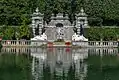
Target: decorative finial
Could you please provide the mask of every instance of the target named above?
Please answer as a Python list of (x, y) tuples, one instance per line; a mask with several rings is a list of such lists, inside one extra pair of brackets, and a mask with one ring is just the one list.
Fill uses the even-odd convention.
[(63, 14), (62, 13), (58, 13), (57, 16), (58, 17), (63, 17)]
[(53, 16), (54, 16), (53, 12), (52, 15)]
[(65, 14), (65, 16), (68, 16), (68, 14)]
[(81, 9), (81, 13), (84, 13), (84, 9), (82, 7)]
[(39, 11), (38, 6), (36, 9), (37, 14)]

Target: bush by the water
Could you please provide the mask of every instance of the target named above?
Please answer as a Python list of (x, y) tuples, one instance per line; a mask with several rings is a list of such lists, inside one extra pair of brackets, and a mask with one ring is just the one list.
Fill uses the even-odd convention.
[(90, 41), (100, 41), (102, 39), (104, 41), (117, 41), (118, 38), (119, 40), (119, 28), (91, 28), (93, 27), (85, 29), (85, 35), (89, 40)]
[(1, 36), (3, 40), (10, 40), (23, 39), (28, 39), (29, 40), (32, 35), (31, 36), (32, 32), (28, 25), (22, 25), (20, 26), (15, 27), (11, 26), (6, 26), (0, 27), (0, 38)]

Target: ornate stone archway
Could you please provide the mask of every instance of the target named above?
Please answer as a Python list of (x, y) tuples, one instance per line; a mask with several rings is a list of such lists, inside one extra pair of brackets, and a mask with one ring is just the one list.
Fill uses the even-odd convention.
[[(76, 14), (76, 20), (72, 22), (74, 23), (72, 25), (71, 22), (69, 20), (68, 14), (65, 14), (59, 13), (55, 16), (53, 13), (52, 15), (50, 20), (52, 20), (48, 23), (47, 23), (43, 20), (44, 16), (44, 14), (41, 14), (38, 9), (37, 7), (36, 12), (35, 11), (32, 15), (32, 27), (31, 25), (34, 37), (38, 35), (41, 35), (43, 32), (46, 33), (48, 41), (49, 40), (51, 40), (56, 41), (57, 39), (72, 40), (72, 36), (75, 32), (73, 30), (74, 26), (77, 30), (77, 35), (80, 35), (81, 29), (80, 30), (81, 23), (83, 23), (83, 27), (81, 28), (86, 28), (88, 24), (87, 17), (87, 16), (84, 11), (83, 8), (82, 8), (80, 13)], [(37, 29), (39, 33), (37, 34), (34, 33), (36, 32), (38, 32), (34, 30)], [(45, 31), (41, 29), (45, 28)], [(38, 29), (37, 27), (38, 24)]]

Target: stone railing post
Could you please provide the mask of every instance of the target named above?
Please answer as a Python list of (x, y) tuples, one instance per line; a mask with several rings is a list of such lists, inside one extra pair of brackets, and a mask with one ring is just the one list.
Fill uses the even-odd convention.
[(17, 39), (16, 44), (18, 47), (19, 43), (18, 38)]
[(119, 38), (117, 41), (118, 46), (119, 48)]

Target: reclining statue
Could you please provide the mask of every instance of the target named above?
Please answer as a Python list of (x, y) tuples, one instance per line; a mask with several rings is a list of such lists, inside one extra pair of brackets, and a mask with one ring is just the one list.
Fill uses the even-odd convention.
[(88, 41), (88, 39), (87, 39), (82, 35), (77, 35), (75, 32), (74, 35), (72, 37), (72, 41)]
[(47, 36), (44, 32), (43, 34), (39, 36), (39, 35), (33, 38), (30, 39), (32, 40), (43, 40), (41, 41), (47, 40)]
[(83, 36), (84, 34), (84, 29), (83, 28), (84, 26), (82, 22), (80, 25), (80, 34), (77, 34), (77, 29), (75, 27), (75, 32), (73, 36), (72, 37), (72, 41), (88, 41), (88, 39), (87, 39)]

